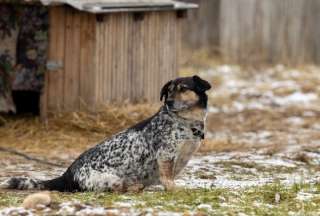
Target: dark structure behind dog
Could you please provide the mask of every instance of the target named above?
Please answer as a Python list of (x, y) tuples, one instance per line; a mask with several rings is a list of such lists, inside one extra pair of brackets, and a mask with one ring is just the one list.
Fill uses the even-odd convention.
[(164, 104), (155, 115), (124, 131), (119, 133), (104, 141), (80, 155), (71, 165), (62, 176), (52, 180), (44, 181), (37, 180), (24, 177), (14, 177), (9, 179), (1, 184), (0, 188), (15, 189), (39, 189), (65, 191), (118, 191), (122, 192), (129, 191), (138, 191), (149, 185), (162, 183), (168, 191), (174, 188), (174, 178), (185, 166), (192, 155), (200, 145), (200, 141), (204, 138), (204, 123), (206, 115), (207, 102), (208, 98), (205, 92), (211, 88), (210, 84), (197, 76), (180, 78), (168, 82), (162, 89), (160, 99), (164, 100)]

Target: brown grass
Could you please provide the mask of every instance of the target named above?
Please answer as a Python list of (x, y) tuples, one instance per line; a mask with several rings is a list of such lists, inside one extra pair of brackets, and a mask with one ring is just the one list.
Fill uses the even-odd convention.
[(214, 151), (217, 152), (229, 152), (237, 150), (238, 151), (245, 151), (249, 149), (248, 145), (247, 145), (244, 143), (236, 143), (232, 141), (234, 140), (227, 138), (222, 138), (218, 139), (205, 139), (202, 143), (198, 152), (201, 153), (205, 153)]
[(137, 104), (135, 105), (125, 104), (120, 106), (114, 105), (110, 105), (106, 106), (95, 113), (85, 112), (77, 112), (67, 113), (51, 116), (45, 125), (38, 117), (22, 116), (13, 117), (11, 116), (2, 116), (3, 123), (0, 127), (0, 146), (7, 147), (38, 154), (45, 154), (56, 155), (67, 154), (74, 155), (95, 144), (99, 141), (150, 116), (157, 111), (159, 106), (147, 104)]

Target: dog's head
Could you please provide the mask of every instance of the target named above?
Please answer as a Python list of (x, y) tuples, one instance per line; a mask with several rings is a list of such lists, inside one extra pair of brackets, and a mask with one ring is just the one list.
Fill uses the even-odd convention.
[(207, 103), (208, 98), (205, 92), (210, 89), (211, 85), (206, 81), (202, 79), (198, 76), (193, 76), (191, 77), (184, 77), (175, 79), (170, 81), (164, 85), (161, 91), (160, 96), (160, 101), (164, 100), (164, 102), (171, 111), (178, 112), (185, 112), (188, 110), (190, 111), (196, 109), (206, 109)]

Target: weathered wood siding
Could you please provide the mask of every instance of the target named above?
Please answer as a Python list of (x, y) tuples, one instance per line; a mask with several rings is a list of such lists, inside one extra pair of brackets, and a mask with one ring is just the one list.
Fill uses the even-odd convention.
[(96, 77), (94, 59), (94, 44), (96, 40), (95, 29), (96, 21), (94, 15), (84, 14), (67, 7), (51, 7), (49, 13), (49, 49), (48, 60), (63, 64), (62, 68), (54, 71), (49, 71), (46, 73), (45, 84), (42, 106), (43, 106), (42, 112), (53, 111), (66, 111), (77, 110), (83, 106), (94, 104), (94, 99), (95, 93), (94, 89)]
[(175, 12), (149, 12), (144, 14), (143, 19), (137, 15), (130, 13), (110, 14), (104, 15), (103, 20), (97, 23), (97, 40), (96, 59), (95, 61), (98, 66), (97, 75), (99, 78), (96, 87), (96, 100), (101, 102), (110, 101), (122, 101), (128, 99), (132, 101), (146, 100), (153, 101), (158, 101), (160, 89), (164, 83), (177, 76), (177, 58), (179, 46), (180, 19), (177, 19)]
[(84, 13), (65, 7), (51, 7), (50, 12), (49, 51), (49, 60), (63, 63), (63, 68), (53, 71), (48, 70), (42, 104), (42, 112), (53, 111), (71, 111), (85, 108), (94, 109), (102, 104), (115, 101), (159, 101), (159, 92), (164, 83), (177, 76), (178, 66), (178, 58), (180, 46), (181, 28), (182, 19), (178, 18), (175, 12), (147, 12), (142, 14), (122, 13), (99, 15)]
[[(320, 20), (320, 1), (316, 0), (211, 0), (189, 0), (200, 4), (200, 9), (204, 7), (203, 12), (199, 13), (197, 17), (190, 16), (188, 21), (192, 23), (201, 23), (201, 28), (206, 29), (207, 37), (189, 35), (185, 32), (186, 37), (194, 38), (186, 40), (186, 47), (208, 48), (212, 50), (219, 50), (220, 54), (227, 62), (244, 63), (286, 63), (291, 64), (320, 63), (320, 28), (318, 28)], [(199, 26), (189, 29), (194, 25), (187, 23), (187, 32), (198, 31)], [(207, 19), (213, 13), (219, 14), (214, 18)], [(208, 42), (208, 38), (216, 38), (212, 41)], [(198, 13), (194, 11), (191, 13)]]

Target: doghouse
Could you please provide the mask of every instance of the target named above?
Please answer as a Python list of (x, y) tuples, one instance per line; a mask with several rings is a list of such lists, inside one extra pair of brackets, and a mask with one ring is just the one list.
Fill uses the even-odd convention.
[[(169, 0), (65, 0), (20, 1), (0, 0), (0, 60), (0, 111), (14, 110), (13, 104), (30, 104), (26, 96), (20, 92), (41, 92), (41, 114), (45, 116), (49, 112), (72, 111), (83, 109), (93, 110), (102, 104), (115, 101), (159, 101), (159, 92), (162, 85), (168, 80), (177, 76), (181, 36), (181, 25), (188, 9), (195, 8), (197, 5)], [(15, 96), (13, 102), (10, 98), (12, 91)]]

